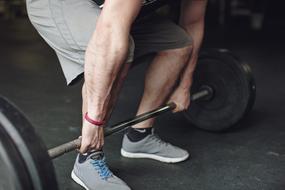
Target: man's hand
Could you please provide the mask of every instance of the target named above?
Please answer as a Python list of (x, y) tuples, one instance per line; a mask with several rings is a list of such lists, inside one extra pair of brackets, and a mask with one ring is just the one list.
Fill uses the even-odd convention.
[(187, 110), (190, 105), (190, 91), (187, 89), (182, 88), (178, 87), (171, 96), (168, 102), (173, 102), (175, 103), (177, 107), (173, 111), (173, 113), (181, 112)]
[(99, 127), (89, 123), (90, 122), (84, 121), (82, 131), (82, 140), (80, 149), (80, 153), (83, 153), (81, 154), (94, 150), (101, 150), (104, 144), (104, 129), (103, 127)]

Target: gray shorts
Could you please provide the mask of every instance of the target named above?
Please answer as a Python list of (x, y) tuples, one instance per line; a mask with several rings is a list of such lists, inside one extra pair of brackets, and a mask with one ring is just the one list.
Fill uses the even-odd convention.
[[(84, 72), (84, 58), (87, 45), (95, 29), (96, 22), (100, 14), (101, 10), (92, 0), (27, 0), (27, 7), (29, 18), (31, 22), (39, 33), (44, 39), (55, 51), (58, 57), (68, 85), (69, 84)], [(132, 61), (138, 57), (150, 53), (154, 53), (165, 50), (184, 47), (191, 44), (192, 40), (186, 32), (172, 21), (165, 18), (154, 15), (136, 22), (134, 23), (131, 31), (128, 62)]]

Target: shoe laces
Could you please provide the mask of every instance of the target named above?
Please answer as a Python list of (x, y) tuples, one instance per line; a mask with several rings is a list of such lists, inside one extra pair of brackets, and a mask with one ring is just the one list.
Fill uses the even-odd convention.
[(152, 135), (152, 139), (156, 142), (161, 145), (167, 146), (170, 144), (166, 142), (161, 139), (158, 135), (154, 134)]
[(91, 163), (94, 167), (95, 169), (98, 173), (101, 178), (101, 179), (106, 180), (110, 177), (114, 175), (113, 174), (109, 169), (106, 163), (105, 158), (101, 159), (95, 159), (91, 161)]

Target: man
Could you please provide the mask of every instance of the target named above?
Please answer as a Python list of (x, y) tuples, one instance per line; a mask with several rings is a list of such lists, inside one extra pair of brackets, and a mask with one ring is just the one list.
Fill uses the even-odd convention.
[[(120, 89), (133, 59), (148, 53), (158, 53), (146, 72), (144, 92), (137, 114), (140, 114), (158, 107), (164, 103), (172, 101), (177, 104), (176, 112), (182, 111), (188, 108), (192, 77), (203, 35), (206, 0), (182, 0), (181, 5), (181, 11), (180, 26), (165, 18), (159, 17), (156, 13), (143, 17), (137, 15), (150, 5), (162, 4), (163, 0), (106, 0), (103, 7), (91, 0), (27, 0), (27, 7), (30, 20), (40, 34), (55, 51), (59, 59), (68, 84), (72, 83), (78, 76), (84, 72), (84, 84), (82, 88), (83, 106), (82, 110), (83, 118), (81, 154), (78, 155), (72, 173), (72, 177), (75, 181), (86, 189), (117, 190), (125, 190), (130, 189), (124, 182), (112, 174), (106, 164), (102, 149), (104, 142), (103, 126), (109, 118)], [(133, 158), (149, 158), (168, 163), (174, 163), (186, 160), (189, 156), (187, 151), (165, 142), (155, 135), (152, 128), (155, 119), (151, 119), (131, 127), (124, 136), (121, 152), (122, 156)]]

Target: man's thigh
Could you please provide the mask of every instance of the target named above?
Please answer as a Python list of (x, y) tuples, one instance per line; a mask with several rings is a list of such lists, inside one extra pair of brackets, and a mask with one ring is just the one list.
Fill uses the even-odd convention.
[[(28, 15), (32, 23), (44, 40), (54, 49), (58, 58), (68, 85), (75, 81), (84, 72), (85, 52), (89, 42), (95, 30), (97, 21), (101, 12), (101, 10), (97, 4), (90, 0), (68, 0), (64, 1), (60, 0), (27, 0)], [(129, 54), (129, 63), (133, 58), (133, 54), (134, 44), (132, 39), (130, 37)]]
[(95, 3), (89, 0), (70, 0), (66, 1), (58, 0), (27, 0), (27, 8), (29, 17), (32, 23), (38, 32), (43, 38), (55, 51), (58, 57), (67, 82), (69, 84), (79, 75), (84, 71), (84, 62), (85, 52), (88, 42), (91, 37), (96, 25), (97, 20), (100, 10)]
[[(30, 20), (40, 34), (55, 51), (59, 59), (65, 77), (68, 84), (72, 83), (79, 76), (84, 72), (84, 63), (85, 51), (89, 41), (96, 27), (97, 20), (100, 14), (101, 10), (93, 1), (87, 0), (70, 0), (66, 1), (52, 0), (27, 0), (27, 6)], [(136, 57), (146, 54), (162, 51), (168, 49), (183, 47), (190, 44), (191, 40), (185, 32), (178, 26), (171, 21), (157, 16), (153, 17), (155, 18), (144, 19), (139, 22), (134, 23), (131, 34), (132, 34), (135, 41), (135, 49)], [(134, 47), (132, 39), (130, 37), (130, 51), (128, 59), (133, 60), (133, 49)]]
[(131, 34), (135, 42), (135, 53), (134, 57), (137, 58), (146, 54), (159, 52), (165, 50), (182, 48), (188, 46), (192, 44), (192, 40), (190, 36), (181, 27), (176, 24), (171, 20), (163, 17), (156, 14), (153, 14), (145, 19), (135, 22), (131, 31)]

